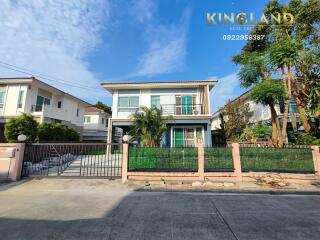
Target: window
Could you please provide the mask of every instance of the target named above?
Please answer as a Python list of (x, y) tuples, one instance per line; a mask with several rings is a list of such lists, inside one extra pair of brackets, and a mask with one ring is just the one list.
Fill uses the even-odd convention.
[(24, 95), (24, 91), (22, 90), (19, 91), (18, 102), (18, 106), (17, 104), (18, 108), (22, 108), (23, 101)]
[(84, 118), (85, 122), (86, 123), (90, 123), (91, 121), (91, 116), (85, 116), (85, 120)]
[(101, 121), (101, 122), (103, 125), (105, 121), (104, 120), (106, 119), (102, 118)]
[(197, 142), (197, 139), (201, 138), (202, 139), (203, 138), (202, 133), (202, 127), (178, 127), (173, 129), (174, 131), (174, 140), (173, 142), (175, 147), (181, 147), (188, 146), (186, 147), (192, 146), (196, 146)]
[(188, 95), (184, 95), (182, 96), (176, 96), (176, 115), (193, 115), (193, 109), (195, 108), (196, 100), (196, 96)]
[(78, 118), (79, 114), (79, 108), (77, 108), (76, 115)]
[(60, 101), (58, 101), (58, 108), (61, 108), (62, 104), (62, 102)]
[(160, 109), (160, 96), (151, 96), (151, 107), (155, 107), (159, 109)]
[(2, 91), (0, 93), (0, 108), (3, 108), (4, 106), (5, 97), (5, 93), (6, 92)]
[(137, 96), (130, 96), (126, 97), (119, 97), (118, 106), (118, 112), (135, 112), (139, 107), (139, 97)]
[(37, 98), (35, 111), (42, 111), (43, 105), (50, 105), (50, 99), (43, 97), (39, 95), (38, 94)]

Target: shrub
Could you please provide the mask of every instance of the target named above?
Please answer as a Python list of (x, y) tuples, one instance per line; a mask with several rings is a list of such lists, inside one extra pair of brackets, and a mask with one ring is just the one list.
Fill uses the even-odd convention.
[(39, 127), (38, 133), (39, 141), (79, 141), (80, 137), (80, 135), (76, 130), (72, 129), (60, 124), (42, 123)]
[(320, 145), (320, 139), (316, 138), (318, 137), (313, 136), (309, 133), (305, 133), (297, 132), (298, 133), (294, 133), (294, 142), (297, 144), (305, 145), (309, 145), (313, 144), (316, 145)]
[(240, 138), (242, 140), (248, 140), (255, 141), (258, 139), (263, 139), (268, 138), (271, 136), (272, 130), (270, 126), (261, 123), (257, 123), (259, 124), (245, 128)]
[(32, 116), (27, 114), (23, 114), (23, 115), (17, 117), (9, 120), (10, 121), (5, 124), (5, 128), (4, 133), (5, 137), (8, 142), (16, 142), (19, 135), (22, 134), (26, 135), (27, 137), (26, 141), (29, 142), (33, 142), (36, 140), (37, 136), (37, 131), (38, 123)]
[(79, 141), (80, 139), (80, 134), (75, 130), (71, 128), (66, 128), (66, 132), (65, 133), (67, 141)]

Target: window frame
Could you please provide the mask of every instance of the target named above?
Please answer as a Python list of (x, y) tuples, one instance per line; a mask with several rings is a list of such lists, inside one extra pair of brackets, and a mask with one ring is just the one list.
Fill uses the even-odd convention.
[(0, 101), (0, 108), (4, 108), (5, 102), (6, 98), (5, 100), (6, 96), (6, 91), (0, 91), (0, 93), (3, 93), (3, 98), (1, 103)]
[[(135, 112), (139, 109), (140, 97), (138, 96), (118, 96), (118, 112)], [(130, 98), (136, 98), (138, 99), (137, 104), (137, 108), (136, 106), (132, 107), (130, 105)], [(127, 98), (127, 106), (121, 107), (120, 104), (120, 99), (124, 99)]]
[(91, 123), (91, 116), (85, 116), (84, 118), (84, 122), (87, 123)]
[(19, 90), (18, 100), (17, 104), (17, 108), (22, 108), (23, 104), (24, 94), (25, 90)]
[[(159, 109), (161, 108), (161, 106), (160, 102), (161, 96), (159, 95), (151, 95), (150, 104), (151, 107), (155, 107)], [(153, 102), (153, 98), (159, 98), (157, 99), (158, 103), (158, 106), (154, 105)]]

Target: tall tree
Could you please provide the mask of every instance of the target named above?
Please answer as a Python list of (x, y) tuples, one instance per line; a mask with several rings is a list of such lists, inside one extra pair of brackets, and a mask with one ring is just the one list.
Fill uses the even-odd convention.
[[(312, 131), (309, 121), (309, 116), (310, 112), (308, 107), (312, 106), (314, 110), (318, 104), (315, 100), (317, 92), (313, 87), (319, 79), (319, 52), (319, 21), (320, 17), (319, 13), (320, 9), (320, 5), (318, 0), (309, 0), (305, 1), (297, 0), (291, 0), (289, 4), (281, 4), (276, 0), (272, 0), (266, 6), (264, 12), (269, 20), (268, 24), (258, 24), (253, 29), (251, 34), (262, 34), (266, 37), (259, 41), (249, 40), (243, 49), (241, 53), (233, 58), (234, 62), (242, 65), (239, 75), (243, 86), (248, 87), (256, 84), (262, 80), (267, 80), (270, 78), (276, 78), (279, 74), (282, 78), (284, 90), (284, 110), (281, 130), (277, 126), (277, 130), (282, 132), (282, 137), (278, 134), (277, 144), (282, 146), (282, 141), (286, 134), (289, 104), (292, 95), (294, 97), (297, 104), (301, 120), (305, 130), (308, 132)], [(289, 12), (295, 16), (295, 21), (291, 24), (278, 23), (271, 20), (271, 14), (275, 15), (284, 13)], [(259, 56), (266, 61), (265, 66), (270, 67), (263, 69), (258, 67), (256, 60), (251, 56)], [(266, 102), (270, 107), (273, 121), (277, 120), (276, 112), (273, 114), (272, 104)], [(273, 142), (275, 142), (276, 123), (272, 121), (273, 129)]]

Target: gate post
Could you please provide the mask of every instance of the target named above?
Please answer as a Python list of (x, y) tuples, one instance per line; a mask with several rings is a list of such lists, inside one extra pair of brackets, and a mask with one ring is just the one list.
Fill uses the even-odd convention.
[(126, 182), (128, 178), (127, 179), (128, 167), (128, 156), (129, 144), (126, 142), (124, 142), (122, 146), (123, 157), (122, 158), (122, 183), (125, 183)]
[(25, 147), (25, 143), (16, 143), (16, 146), (15, 157), (13, 162), (12, 171), (10, 175), (11, 180), (14, 181), (20, 180), (22, 172), (22, 169), (24, 157)]
[(205, 181), (204, 172), (204, 148), (202, 140), (199, 140), (198, 143), (198, 147), (197, 145), (198, 151), (198, 171), (199, 181)]
[(320, 178), (320, 172), (319, 174), (320, 168), (319, 170), (320, 166), (320, 157), (319, 146), (311, 146), (312, 153), (314, 166), (315, 175), (319, 178)]
[(234, 170), (234, 173), (237, 181), (242, 182), (242, 171), (241, 167), (240, 152), (240, 147), (239, 143), (232, 143), (232, 154)]

